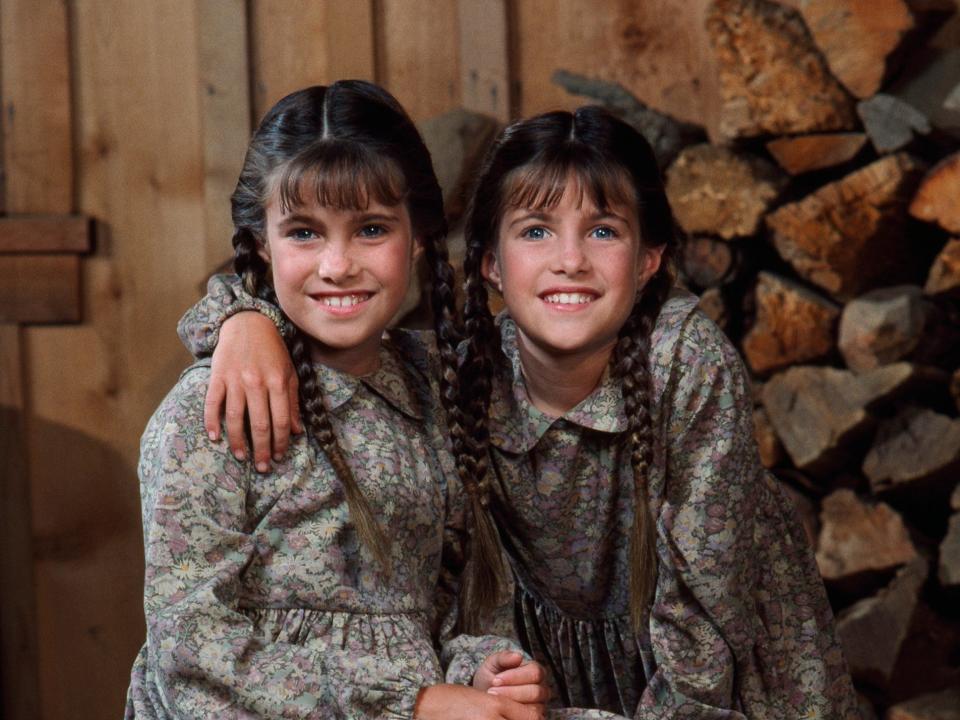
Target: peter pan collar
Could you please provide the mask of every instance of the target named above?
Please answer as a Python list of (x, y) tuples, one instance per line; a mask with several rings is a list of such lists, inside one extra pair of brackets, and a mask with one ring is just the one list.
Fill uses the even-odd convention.
[(536, 408), (529, 398), (522, 372), (517, 344), (517, 330), (514, 321), (503, 312), (498, 318), (503, 353), (508, 362), (498, 364), (491, 393), (489, 425), (491, 443), (503, 451), (513, 453), (526, 453), (533, 449), (546, 432), (555, 425), (570, 423), (592, 431), (615, 434), (625, 431), (628, 426), (619, 382), (612, 377), (608, 366), (596, 388), (576, 406), (560, 417), (553, 417)]
[(380, 346), (379, 353), (380, 364), (377, 370), (369, 375), (358, 377), (321, 364), (314, 364), (322, 388), (325, 407), (329, 410), (335, 410), (350, 400), (362, 385), (368, 388), (398, 411), (414, 420), (422, 421), (424, 417), (423, 401), (417, 391), (420, 386), (415, 377), (415, 371), (406, 364), (386, 336)]

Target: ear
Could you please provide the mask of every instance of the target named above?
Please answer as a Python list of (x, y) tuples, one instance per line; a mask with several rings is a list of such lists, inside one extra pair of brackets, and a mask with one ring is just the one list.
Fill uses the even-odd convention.
[(257, 240), (257, 254), (269, 265), (271, 261), (271, 259), (268, 242), (262, 238), (258, 237)]
[(498, 260), (496, 256), (495, 252), (487, 250), (484, 254), (481, 261), (481, 273), (484, 278), (499, 291), (501, 288), (501, 273)]
[(418, 259), (422, 255), (425, 250), (424, 242), (418, 237), (413, 238), (413, 247), (412, 251), (411, 260), (414, 261)]
[(645, 284), (660, 268), (666, 244), (654, 247), (645, 247), (641, 248), (640, 269), (639, 275), (641, 284)]

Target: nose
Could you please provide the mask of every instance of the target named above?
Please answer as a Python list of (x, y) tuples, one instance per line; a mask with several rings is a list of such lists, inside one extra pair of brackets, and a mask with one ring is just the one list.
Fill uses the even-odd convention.
[(575, 276), (587, 271), (590, 265), (584, 239), (576, 234), (576, 233), (559, 233), (557, 240), (557, 252), (555, 263), (557, 271), (570, 276)]
[(339, 239), (330, 238), (319, 251), (317, 271), (321, 278), (326, 281), (335, 284), (340, 283), (356, 274), (357, 266), (350, 249), (349, 242)]

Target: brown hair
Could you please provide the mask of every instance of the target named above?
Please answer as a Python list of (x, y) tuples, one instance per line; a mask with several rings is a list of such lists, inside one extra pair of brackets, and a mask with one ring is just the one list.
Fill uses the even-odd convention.
[[(454, 275), (448, 261), (441, 191), (426, 148), (415, 126), (397, 101), (381, 87), (362, 81), (339, 81), (327, 87), (315, 85), (284, 97), (267, 113), (250, 142), (243, 167), (231, 201), (234, 226), (235, 267), (249, 294), (277, 302), (269, 281), (267, 264), (256, 251), (265, 240), (265, 207), (273, 193), (278, 193), (281, 208), (297, 207), (309, 191), (319, 204), (340, 209), (363, 209), (372, 199), (385, 205), (406, 204), (415, 236), (422, 242), (428, 267), (434, 323), (441, 364), (441, 400), (450, 414), (455, 413), (457, 328), (453, 292)], [(385, 572), (389, 572), (389, 543), (340, 448), (325, 409), (320, 386), (310, 364), (308, 337), (298, 329), (288, 344), (298, 374), (302, 412), (309, 431), (327, 457), (343, 487), (351, 516), (361, 543), (369, 549)]]
[[(584, 107), (573, 113), (553, 112), (515, 123), (504, 130), (487, 153), (468, 211), (466, 222), (466, 301), (464, 311), (465, 351), (460, 369), (460, 415), (463, 436), (455, 445), (457, 463), (468, 491), (478, 496), (478, 503), (487, 508), (489, 487), (487, 423), (492, 374), (496, 365), (504, 361), (496, 328), (488, 308), (488, 296), (481, 270), (483, 255), (496, 246), (499, 223), (507, 207), (548, 207), (559, 202), (571, 174), (578, 182), (578, 192), (588, 195), (598, 208), (605, 209), (612, 203), (628, 200), (638, 208), (642, 241), (653, 247), (665, 247), (660, 268), (642, 289), (622, 330), (611, 360), (612, 370), (620, 380), (629, 427), (630, 457), (634, 481), (634, 516), (630, 545), (630, 613), (635, 629), (641, 625), (652, 596), (656, 575), (655, 533), (647, 492), (648, 470), (653, 461), (653, 429), (650, 411), (650, 336), (660, 310), (672, 286), (671, 258), (678, 238), (652, 147), (635, 129), (598, 107)], [(465, 600), (464, 612), (471, 621), (493, 605), (499, 593), (497, 571), (477, 567), (467, 585), (478, 589)], [(500, 559), (489, 557), (487, 529), (477, 526), (473, 538), (485, 563), (495, 567)]]

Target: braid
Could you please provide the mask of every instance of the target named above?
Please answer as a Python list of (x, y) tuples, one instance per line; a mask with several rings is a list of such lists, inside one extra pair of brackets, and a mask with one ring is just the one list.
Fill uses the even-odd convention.
[(654, 520), (651, 516), (647, 483), (653, 459), (654, 434), (650, 409), (651, 377), (649, 366), (650, 340), (654, 325), (672, 285), (672, 276), (665, 257), (661, 268), (649, 281), (634, 306), (633, 311), (622, 329), (613, 360), (615, 373), (621, 380), (625, 412), (629, 422), (630, 460), (633, 474), (634, 516), (631, 533), (629, 558), (630, 574), (630, 617), (635, 630), (639, 631), (652, 598), (656, 580), (656, 540)]
[(322, 399), (322, 392), (317, 381), (317, 375), (311, 364), (305, 334), (298, 329), (289, 344), (291, 358), (298, 374), (300, 398), (303, 417), (311, 434), (327, 457), (338, 479), (343, 486), (350, 515), (360, 540), (372, 553), (384, 573), (390, 574), (389, 553), (390, 543), (376, 519), (345, 458), (335, 435)]
[(469, 395), (465, 391), (460, 394), (456, 417), (451, 433), (458, 473), (470, 500), (471, 519), (470, 562), (467, 567), (460, 599), (462, 623), (466, 631), (475, 631), (479, 624), (481, 615), (495, 606), (504, 583), (504, 573), (498, 533), (489, 509), (490, 493), (489, 436), (487, 421), (491, 393), (493, 362), (490, 349), (499, 346), (488, 304), (487, 292), (480, 273), (480, 263), (483, 253), (482, 245), (469, 249), (464, 265), (466, 278), (465, 331), (467, 341), (459, 372), (459, 388), (470, 388)]
[[(356, 527), (360, 542), (371, 551), (384, 573), (389, 574), (389, 542), (375, 518), (368, 502), (358, 485), (338, 443), (324, 405), (316, 374), (311, 365), (305, 335), (298, 329), (288, 344), (292, 360), (298, 374), (300, 402), (303, 415), (312, 437), (316, 439), (329, 461), (344, 490), (350, 516)], [(277, 304), (273, 291), (266, 281), (267, 264), (257, 251), (258, 241), (253, 231), (245, 226), (236, 230), (233, 239), (235, 254), (234, 266), (249, 294)]]

